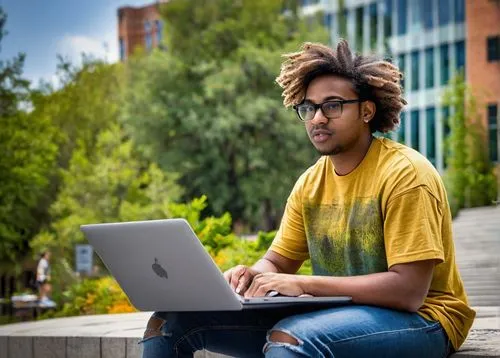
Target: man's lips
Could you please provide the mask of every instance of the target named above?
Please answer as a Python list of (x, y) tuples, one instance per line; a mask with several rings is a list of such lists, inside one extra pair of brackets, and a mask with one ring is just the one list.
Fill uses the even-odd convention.
[(313, 140), (316, 142), (320, 143), (324, 142), (329, 139), (329, 137), (333, 134), (331, 131), (322, 129), (317, 129), (319, 130), (314, 130), (311, 132)]

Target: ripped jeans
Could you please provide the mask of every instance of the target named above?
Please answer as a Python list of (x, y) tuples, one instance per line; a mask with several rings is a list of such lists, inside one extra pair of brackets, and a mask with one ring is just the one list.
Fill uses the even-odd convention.
[[(426, 320), (416, 313), (403, 312), (372, 306), (351, 305), (313, 311), (290, 309), (276, 309), (248, 310), (232, 312), (211, 312), (155, 313), (148, 324), (143, 341), (143, 358), (178, 357), (193, 357), (194, 352), (203, 349), (236, 357), (265, 357), (270, 358), (313, 357), (356, 358), (361, 357), (414, 358), (443, 358), (448, 356), (452, 348), (449, 340), (440, 323)], [(293, 338), (297, 344), (270, 341), (271, 332), (281, 332)]]

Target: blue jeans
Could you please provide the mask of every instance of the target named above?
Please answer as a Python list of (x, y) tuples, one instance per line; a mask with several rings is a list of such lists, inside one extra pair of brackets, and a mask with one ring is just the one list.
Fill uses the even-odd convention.
[[(153, 315), (162, 324), (158, 332), (140, 342), (143, 344), (143, 358), (176, 357), (193, 357), (193, 352), (204, 349), (236, 357), (314, 357), (355, 358), (359, 357), (416, 358), (440, 358), (447, 357), (451, 349), (450, 341), (439, 323), (426, 320), (415, 313), (402, 312), (373, 306), (351, 305), (319, 310), (276, 309), (250, 310), (231, 312), (207, 312), (157, 313)], [(268, 337), (272, 331), (280, 331), (296, 339), (298, 344), (271, 342)]]

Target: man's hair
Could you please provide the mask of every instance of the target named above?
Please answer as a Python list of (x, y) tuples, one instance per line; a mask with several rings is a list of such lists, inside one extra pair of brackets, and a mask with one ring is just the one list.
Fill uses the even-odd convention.
[(301, 103), (304, 99), (307, 88), (311, 81), (321, 75), (337, 75), (351, 80), (355, 91), (361, 99), (373, 101), (376, 106), (376, 112), (374, 117), (370, 122), (370, 128), (372, 132), (379, 131), (385, 133), (395, 129), (399, 124), (399, 115), (406, 102), (402, 95), (402, 89), (400, 84), (402, 74), (397, 67), (388, 61), (374, 56), (365, 56), (352, 53), (346, 40), (341, 40), (335, 50), (321, 44), (308, 42), (304, 44), (301, 51), (283, 55), (286, 59), (282, 65), (281, 72), (276, 81), (283, 89), (284, 105), (287, 107)]

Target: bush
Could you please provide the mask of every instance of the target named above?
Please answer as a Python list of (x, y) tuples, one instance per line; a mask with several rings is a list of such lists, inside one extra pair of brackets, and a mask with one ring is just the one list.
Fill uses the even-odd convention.
[(113, 278), (109, 276), (100, 278), (86, 278), (70, 286), (63, 294), (65, 303), (60, 311), (54, 313), (52, 317), (59, 317), (85, 315), (135, 312), (136, 310), (130, 303), (127, 297)]

